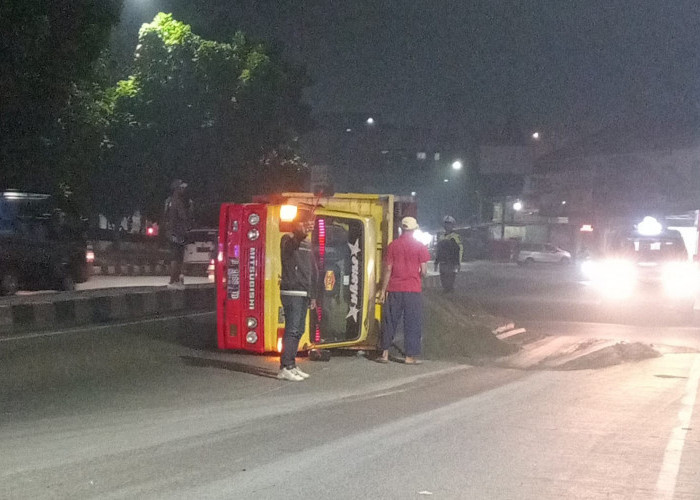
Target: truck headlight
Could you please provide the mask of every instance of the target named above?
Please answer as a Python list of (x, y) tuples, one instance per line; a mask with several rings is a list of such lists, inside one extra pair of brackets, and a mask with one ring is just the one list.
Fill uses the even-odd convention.
[(249, 224), (254, 226), (258, 224), (260, 221), (260, 216), (256, 213), (252, 213), (248, 216), (248, 220)]
[(246, 336), (246, 340), (249, 344), (253, 344), (257, 342), (258, 338), (257, 332), (253, 331), (249, 331)]
[(258, 324), (257, 319), (253, 317), (248, 317), (247, 320), (247, 327), (250, 329), (256, 328)]
[(256, 229), (250, 229), (247, 234), (247, 236), (250, 241), (253, 241), (257, 240), (260, 234), (258, 230)]

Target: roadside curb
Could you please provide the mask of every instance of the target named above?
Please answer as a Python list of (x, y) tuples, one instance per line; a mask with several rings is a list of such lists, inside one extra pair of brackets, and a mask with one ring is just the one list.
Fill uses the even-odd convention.
[(172, 290), (165, 287), (108, 289), (99, 291), (76, 292), (37, 296), (35, 300), (0, 304), (0, 333), (9, 335), (65, 327), (78, 326), (152, 317), (180, 312), (199, 311), (214, 311), (216, 302), (216, 291), (213, 284), (187, 285), (184, 290)]
[(108, 265), (104, 264), (102, 265), (97, 265), (92, 267), (92, 275), (96, 276), (100, 275), (105, 276), (111, 276), (115, 275), (122, 276), (166, 276), (170, 274), (170, 266), (167, 264), (145, 264), (141, 265), (133, 264), (126, 264)]

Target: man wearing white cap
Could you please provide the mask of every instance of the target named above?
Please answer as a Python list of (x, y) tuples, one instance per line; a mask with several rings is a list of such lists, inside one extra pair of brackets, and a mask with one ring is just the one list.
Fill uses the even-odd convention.
[(401, 236), (389, 244), (385, 256), (383, 280), (378, 298), (380, 303), (384, 303), (382, 332), (380, 344), (382, 355), (376, 361), (386, 364), (389, 360), (389, 351), (402, 318), (404, 327), (405, 364), (420, 364), (416, 358), (421, 352), (422, 318), (422, 279), (427, 273), (427, 266), (430, 256), (426, 246), (414, 238), (414, 232), (419, 227), (415, 217), (404, 217), (401, 222), (402, 232)]

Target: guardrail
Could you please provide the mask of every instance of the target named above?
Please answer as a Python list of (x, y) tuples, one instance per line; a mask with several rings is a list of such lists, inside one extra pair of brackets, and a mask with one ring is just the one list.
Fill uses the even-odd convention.
[(134, 320), (178, 313), (202, 311), (213, 311), (215, 307), (216, 290), (213, 284), (187, 285), (184, 290), (175, 290), (164, 287), (115, 288), (111, 289), (11, 297), (5, 298), (0, 303), (0, 333), (9, 334), (105, 323), (116, 321)]

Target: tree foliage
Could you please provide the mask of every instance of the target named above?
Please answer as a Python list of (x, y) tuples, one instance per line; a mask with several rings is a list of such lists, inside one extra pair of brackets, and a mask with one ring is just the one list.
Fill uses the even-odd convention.
[(202, 200), (216, 201), (238, 199), (276, 186), (266, 175), (290, 171), (303, 174), (303, 162), (290, 167), (288, 162), (267, 162), (268, 169), (261, 168), (261, 159), (275, 151), (285, 151), (293, 145), (296, 136), (310, 126), (309, 109), (302, 101), (302, 90), (309, 83), (304, 71), (286, 62), (278, 51), (238, 33), (228, 43), (206, 40), (193, 33), (190, 26), (174, 19), (172, 15), (159, 13), (152, 22), (142, 27), (134, 56), (133, 74), (110, 90), (112, 117), (108, 133), (111, 145), (94, 188), (100, 200), (112, 199), (108, 212), (115, 217), (138, 208), (157, 218), (170, 180), (177, 177), (189, 180), (194, 196)]
[[(83, 101), (88, 108), (81, 112), (88, 113), (95, 99), (83, 99), (83, 92), (90, 89), (96, 60), (107, 44), (111, 27), (118, 22), (122, 0), (6, 0), (0, 3), (0, 122), (0, 161), (4, 186), (31, 189), (50, 189), (60, 182), (60, 175), (65, 169), (56, 169), (56, 161), (62, 159), (55, 143), (67, 132), (66, 123), (59, 126), (57, 122), (63, 113), (72, 114), (78, 109), (76, 101)], [(66, 107), (72, 104), (72, 111), (66, 111)]]

